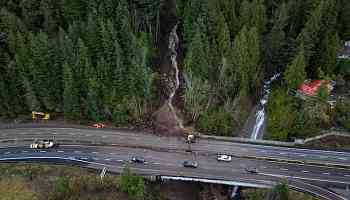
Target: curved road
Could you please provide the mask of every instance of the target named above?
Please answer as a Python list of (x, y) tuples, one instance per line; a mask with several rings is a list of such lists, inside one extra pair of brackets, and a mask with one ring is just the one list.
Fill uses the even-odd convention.
[[(16, 128), (14, 129), (0, 129), (0, 161), (44, 159), (64, 159), (76, 162), (87, 167), (98, 168), (106, 167), (111, 171), (119, 172), (126, 164), (130, 165), (131, 170), (144, 175), (160, 175), (186, 177), (230, 181), (234, 181), (238, 183), (245, 183), (262, 187), (270, 187), (277, 183), (285, 180), (294, 189), (311, 193), (323, 199), (336, 200), (346, 198), (324, 188), (338, 188), (343, 189), (350, 184), (350, 170), (346, 167), (350, 165), (350, 154), (345, 152), (338, 152), (298, 149), (245, 144), (208, 140), (200, 140), (189, 147), (182, 138), (162, 137), (132, 132), (123, 132), (103, 130), (67, 128)], [(71, 145), (63, 145), (56, 149), (44, 150), (38, 150), (28, 149), (29, 144), (35, 139), (48, 139), (53, 138), (61, 143)], [(225, 153), (234, 156), (232, 162), (216, 162), (216, 153)], [(132, 155), (139, 155), (144, 156), (147, 162), (145, 165), (139, 164), (133, 164), (129, 162)], [(198, 169), (189, 169), (182, 166), (183, 160), (196, 160), (199, 164)], [(246, 167), (255, 167), (259, 169), (259, 174), (246, 173)], [(185, 152), (190, 148), (192, 152)]]

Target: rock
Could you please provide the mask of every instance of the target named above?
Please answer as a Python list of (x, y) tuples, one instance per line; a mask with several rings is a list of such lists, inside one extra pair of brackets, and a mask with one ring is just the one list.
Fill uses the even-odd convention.
[(153, 119), (153, 126), (155, 133), (163, 135), (184, 135), (185, 131), (181, 128), (177, 120), (176, 121), (176, 116), (172, 112), (168, 104), (166, 103), (161, 107), (154, 113), (152, 117)]

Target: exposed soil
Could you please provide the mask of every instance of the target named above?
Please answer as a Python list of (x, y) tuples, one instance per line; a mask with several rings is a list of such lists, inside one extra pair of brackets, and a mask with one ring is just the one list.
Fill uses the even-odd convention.
[[(160, 105), (158, 110), (152, 114), (154, 132), (158, 134), (165, 135), (183, 135), (184, 133), (181, 126), (182, 122), (180, 113), (180, 109), (177, 107), (182, 105), (181, 97), (178, 92), (177, 88), (174, 83), (176, 78), (175, 74), (171, 60), (172, 53), (169, 49), (169, 38), (170, 34), (173, 29), (178, 23), (178, 19), (176, 13), (176, 0), (165, 0), (162, 5), (160, 13), (160, 22), (159, 39), (157, 43), (157, 53), (155, 65), (158, 66), (157, 70), (159, 74), (158, 87), (158, 93)], [(174, 88), (176, 88), (176, 92), (174, 97), (170, 103), (169, 98)], [(179, 68), (180, 89), (183, 82), (183, 78), (181, 74), (181, 68)], [(178, 53), (179, 47), (177, 43), (175, 48), (177, 54), (181, 55), (181, 53)], [(179, 31), (177, 29), (176, 33)], [(180, 57), (176, 57), (177, 59)]]

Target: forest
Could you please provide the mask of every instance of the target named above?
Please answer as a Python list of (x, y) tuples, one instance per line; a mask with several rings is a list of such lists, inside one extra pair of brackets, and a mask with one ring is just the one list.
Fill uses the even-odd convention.
[[(268, 127), (269, 137), (280, 140), (287, 140), (293, 137), (304, 137), (335, 125), (350, 130), (350, 99), (340, 101), (331, 112), (322, 102), (301, 102), (287, 94), (287, 90), (296, 89), (305, 79), (317, 79), (336, 80), (349, 89), (350, 81), (350, 60), (339, 62), (336, 58), (345, 41), (350, 40), (350, 1), (342, 0), (176, 0), (0, 0), (0, 118), (15, 118), (22, 114), (27, 114), (34, 110), (62, 114), (65, 120), (109, 121), (118, 126), (122, 126), (147, 121), (161, 103), (160, 72), (157, 59), (162, 35), (161, 25), (162, 11), (169, 5), (175, 5), (178, 33), (180, 37), (179, 58), (180, 71), (182, 79), (178, 98), (177, 108), (182, 114), (186, 125), (193, 126), (200, 131), (213, 134), (230, 136), (241, 129), (251, 110), (261, 95), (262, 84), (265, 79), (278, 72), (282, 73), (281, 79), (272, 89), (271, 100), (268, 105)], [(321, 98), (327, 95), (319, 91)]]

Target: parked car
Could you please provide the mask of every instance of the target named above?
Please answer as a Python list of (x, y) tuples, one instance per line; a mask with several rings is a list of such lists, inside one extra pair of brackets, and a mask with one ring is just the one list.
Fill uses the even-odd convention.
[(245, 169), (247, 172), (256, 174), (259, 173), (258, 169), (254, 167), (249, 167)]
[(132, 156), (131, 161), (135, 163), (145, 163), (145, 159), (143, 157), (139, 156)]
[(217, 156), (217, 160), (220, 161), (229, 162), (233, 159), (232, 158), (230, 155), (220, 154)]
[(198, 163), (195, 161), (184, 161), (183, 164), (184, 167), (193, 168), (197, 168), (198, 167)]
[(38, 141), (33, 142), (35, 143), (30, 144), (30, 148), (35, 149), (46, 149), (53, 148), (58, 146), (59, 145), (52, 140), (40, 140)]

